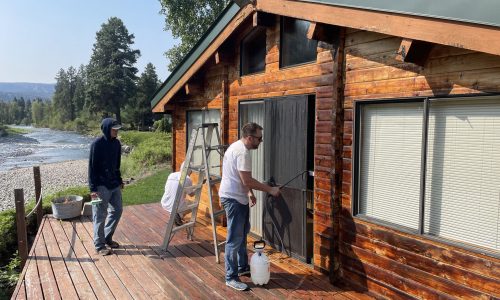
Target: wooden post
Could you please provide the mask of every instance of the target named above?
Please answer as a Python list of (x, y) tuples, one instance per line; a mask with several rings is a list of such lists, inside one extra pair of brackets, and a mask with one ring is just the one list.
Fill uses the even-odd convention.
[[(33, 169), (34, 176), (35, 192), (35, 205), (41, 196), (41, 182), (40, 167), (38, 166), (34, 166)], [(42, 203), (40, 203), (36, 210), (37, 220), (37, 227), (38, 229), (42, 221), (43, 215), (43, 210)]]
[(23, 268), (26, 262), (28, 255), (27, 235), (26, 226), (25, 213), (24, 200), (24, 196), (23, 189), (15, 189), (14, 193), (15, 193), (16, 220), (18, 241), (18, 245), (19, 253), (21, 260), (21, 269)]

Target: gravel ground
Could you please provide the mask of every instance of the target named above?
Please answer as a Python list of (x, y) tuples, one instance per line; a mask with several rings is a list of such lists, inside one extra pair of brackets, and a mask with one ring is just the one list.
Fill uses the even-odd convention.
[[(42, 196), (55, 192), (68, 187), (87, 185), (88, 167), (88, 160), (76, 160), (50, 164), (41, 165), (40, 168), (42, 184)], [(0, 172), (0, 211), (15, 207), (14, 198), (14, 189), (21, 188), (24, 190), (24, 197), (26, 201), (34, 199), (35, 195), (33, 173), (33, 167), (29, 168), (23, 168)]]

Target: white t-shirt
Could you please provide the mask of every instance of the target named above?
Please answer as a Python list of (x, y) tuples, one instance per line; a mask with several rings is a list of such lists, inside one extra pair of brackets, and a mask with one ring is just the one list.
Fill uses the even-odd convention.
[(240, 204), (246, 205), (249, 203), (248, 194), (248, 189), (243, 184), (239, 175), (239, 171), (252, 171), (252, 165), (250, 153), (241, 140), (239, 140), (230, 145), (224, 155), (223, 162), (223, 172), (221, 184), (219, 190), (219, 197), (230, 198), (237, 200)]
[[(181, 177), (181, 172), (174, 172), (169, 175), (166, 182), (165, 186), (165, 190), (161, 200), (161, 204), (163, 208), (169, 212), (171, 212), (175, 199), (179, 183), (180, 175)], [(182, 196), (179, 204), (178, 209), (184, 208), (186, 204), (185, 199), (186, 192)], [(192, 181), (188, 175), (186, 178), (185, 187), (192, 186)]]

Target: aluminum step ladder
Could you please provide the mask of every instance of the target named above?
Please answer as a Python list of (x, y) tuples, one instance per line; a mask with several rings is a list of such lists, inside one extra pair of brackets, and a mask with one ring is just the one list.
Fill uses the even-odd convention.
[[(173, 236), (177, 232), (186, 228), (188, 239), (193, 240), (194, 229), (196, 224), (197, 214), (202, 192), (203, 186), (207, 186), (209, 201), (209, 207), (212, 226), (213, 238), (216, 262), (220, 264), (220, 258), (219, 256), (221, 247), (225, 245), (225, 241), (219, 242), (217, 235), (216, 219), (225, 213), (224, 209), (214, 211), (213, 202), (212, 187), (221, 182), (221, 175), (210, 175), (211, 169), (220, 168), (226, 146), (222, 145), (217, 123), (205, 123), (192, 130), (191, 139), (186, 153), (185, 162), (183, 167), (181, 173), (175, 199), (165, 233), (164, 240), (161, 248), (166, 251)], [(176, 227), (174, 220), (177, 213), (181, 214), (185, 212), (191, 212), (191, 216), (190, 221)], [(191, 186), (185, 186), (188, 170), (198, 173), (198, 183)], [(180, 200), (184, 194), (190, 194), (194, 192), (194, 201), (183, 208), (179, 208)], [(202, 149), (201, 164), (197, 165), (193, 165), (193, 152)], [(210, 155), (213, 151), (217, 152), (219, 156), (218, 165), (210, 165)], [(212, 137), (215, 131), (217, 139), (217, 145), (212, 145)], [(199, 135), (202, 141), (202, 145), (195, 145)]]

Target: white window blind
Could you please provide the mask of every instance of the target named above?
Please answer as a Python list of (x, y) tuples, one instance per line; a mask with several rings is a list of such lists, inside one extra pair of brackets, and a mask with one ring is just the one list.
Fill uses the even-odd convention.
[(418, 229), (420, 182), (422, 131), (423, 103), (408, 102), (408, 103), (372, 104), (363, 105), (361, 113), (361, 127), (359, 199), (359, 213), (371, 217), (414, 229)]
[[(187, 146), (191, 138), (191, 134), (193, 129), (200, 125), (204, 123), (219, 123), (219, 134), (221, 133), (220, 124), (220, 110), (205, 110), (203, 111), (188, 111), (187, 114)], [(210, 169), (210, 173), (216, 175), (220, 175), (220, 155), (215, 151), (211, 151), (209, 158), (209, 164), (216, 167)], [(202, 157), (202, 149), (200, 148), (193, 151), (192, 165), (200, 165)], [(218, 144), (217, 138), (214, 130), (211, 141), (212, 145)], [(195, 145), (201, 145), (202, 143), (201, 135), (198, 135)], [(206, 135), (206, 128), (205, 133)]]
[[(240, 122), (240, 129), (245, 123), (254, 122), (266, 128), (264, 123), (265, 115), (264, 101), (252, 101), (250, 102), (240, 102), (240, 108), (239, 112)], [(250, 231), (258, 236), (263, 236), (262, 219), (265, 200), (265, 193), (254, 189), (254, 193), (257, 199), (257, 204), (250, 208), (250, 222), (251, 226)], [(265, 181), (264, 174), (264, 155), (265, 143), (261, 143), (258, 149), (250, 152), (252, 159), (252, 177), (261, 182)]]
[(486, 100), (479, 98), (470, 99), (432, 101), (430, 107), (425, 212), (424, 231), (432, 235), (493, 249), (500, 249), (500, 103), (500, 98)]

